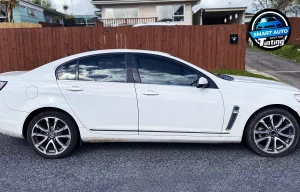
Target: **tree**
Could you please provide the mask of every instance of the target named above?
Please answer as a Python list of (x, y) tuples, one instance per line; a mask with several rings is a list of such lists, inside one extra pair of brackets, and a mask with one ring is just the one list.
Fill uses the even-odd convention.
[(40, 5), (41, 5), (41, 0), (33, 0), (32, 2), (35, 4)]
[(270, 9), (275, 9), (286, 12), (287, 11), (288, 11), (293, 4), (300, 1), (300, 0), (252, 0), (252, 6), (254, 10), (259, 11), (265, 9), (272, 8)]
[(15, 1), (17, 0), (0, 0), (0, 3), (5, 4), (6, 8), (6, 15), (5, 22), (13, 22), (13, 10), (15, 7), (17, 2)]
[(64, 6), (63, 4), (63, 8), (65, 12), (66, 15), (68, 8), (69, 10), (69, 6), (65, 4)]
[(49, 9), (53, 9), (51, 2), (52, 1), (46, 0), (42, 0), (41, 2), (41, 6)]

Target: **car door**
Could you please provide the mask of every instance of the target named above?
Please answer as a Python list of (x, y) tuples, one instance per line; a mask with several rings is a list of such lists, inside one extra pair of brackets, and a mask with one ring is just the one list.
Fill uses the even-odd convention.
[[(207, 135), (211, 134), (214, 136), (221, 133), (223, 123), (224, 109), (222, 96), (219, 90), (213, 81), (195, 69), (180, 62), (166, 57), (148, 54), (135, 54), (135, 57), (139, 79), (135, 86), (137, 95), (139, 112), (139, 134), (151, 134), (168, 135), (172, 134), (189, 135)], [(200, 76), (208, 78), (211, 86), (205, 88), (197, 88), (196, 83)]]
[(62, 93), (72, 109), (86, 128), (95, 132), (101, 132), (109, 134), (118, 134), (122, 131), (122, 134), (137, 134), (138, 128), (138, 112), (136, 95), (134, 85), (128, 78), (124, 54), (103, 54), (101, 55), (89, 56), (60, 66), (57, 70), (57, 82)]

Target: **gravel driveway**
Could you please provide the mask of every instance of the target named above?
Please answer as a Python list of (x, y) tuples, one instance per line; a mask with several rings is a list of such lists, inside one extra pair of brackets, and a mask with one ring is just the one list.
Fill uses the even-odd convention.
[(300, 63), (295, 62), (269, 53), (264, 51), (256, 50), (252, 48), (247, 48), (246, 59), (246, 65), (258, 71), (267, 73), (279, 79), (280, 81), (298, 88), (300, 89)]
[(36, 155), (29, 147), (25, 140), (5, 136), (0, 134), (0, 191), (107, 191), (141, 191), (145, 192), (160, 191), (227, 191), (299, 191), (300, 181), (299, 175), (300, 165), (299, 159), (300, 153), (299, 147), (291, 156), (280, 158), (263, 158), (252, 153), (242, 144), (217, 144), (213, 145), (199, 144), (162, 144), (140, 143), (116, 143), (94, 144), (85, 144), (70, 156), (64, 159), (52, 160), (46, 160)]

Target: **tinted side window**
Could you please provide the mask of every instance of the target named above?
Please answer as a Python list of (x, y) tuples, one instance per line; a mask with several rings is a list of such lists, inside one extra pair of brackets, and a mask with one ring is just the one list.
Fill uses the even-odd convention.
[(56, 73), (58, 81), (59, 80), (75, 80), (76, 78), (76, 72), (77, 60), (75, 60), (71, 62), (63, 65), (58, 68), (57, 67)]
[(151, 84), (174, 85), (184, 85), (188, 86), (197, 81), (198, 77), (198, 72), (195, 70), (189, 67), (167, 58), (149, 55), (136, 55), (137, 60), (138, 64), (138, 68), (142, 84), (143, 83)]
[(79, 80), (93, 81), (112, 82), (125, 82), (127, 81), (126, 76), (126, 71), (124, 55), (122, 54), (112, 54), (114, 55), (109, 55), (93, 56), (85, 58), (79, 60)]

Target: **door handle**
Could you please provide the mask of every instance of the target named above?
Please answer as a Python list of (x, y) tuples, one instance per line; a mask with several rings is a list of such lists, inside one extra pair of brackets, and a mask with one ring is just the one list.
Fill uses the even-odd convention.
[(66, 90), (71, 91), (83, 91), (83, 89), (81, 87), (77, 86), (71, 86), (73, 87), (66, 88)]
[(149, 90), (145, 92), (144, 91), (143, 95), (147, 95), (152, 96), (158, 95), (160, 94), (156, 92), (151, 90)]

